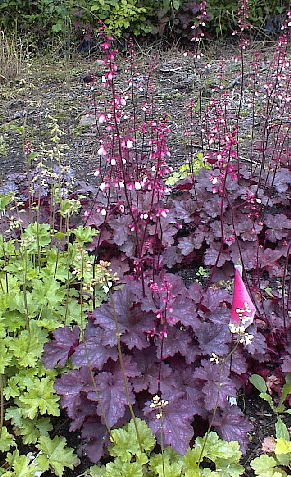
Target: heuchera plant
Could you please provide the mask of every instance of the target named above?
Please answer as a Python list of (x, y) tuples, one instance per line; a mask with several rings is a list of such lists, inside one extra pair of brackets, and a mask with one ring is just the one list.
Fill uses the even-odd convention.
[[(70, 331), (66, 327), (55, 333), (52, 342), (45, 345), (44, 362), (49, 369), (58, 363), (57, 350), (62, 349), (63, 362), (71, 358), (74, 368), (57, 379), (55, 388), (71, 421), (71, 430), (81, 429), (85, 451), (94, 463), (104, 455), (111, 428), (120, 426), (129, 421), (128, 403), (132, 405), (136, 415), (146, 420), (161, 444), (170, 445), (180, 454), (185, 453), (193, 437), (197, 417), (211, 424), (226, 440), (238, 440), (245, 451), (248, 441), (247, 434), (251, 427), (238, 406), (229, 404), (253, 372), (270, 373), (269, 368), (281, 376), (290, 370), (289, 327), (287, 313), (290, 290), (287, 286), (287, 267), (290, 251), (288, 236), (291, 226), (289, 203), (290, 165), (286, 143), (290, 126), (281, 117), (280, 128), (277, 122), (281, 109), (289, 117), (290, 93), (285, 81), (290, 65), (286, 59), (287, 34), (284, 30), (278, 44), (268, 79), (254, 94), (264, 106), (259, 111), (253, 101), (252, 126), (258, 120), (262, 122), (261, 141), (253, 134), (251, 142), (242, 142), (240, 122), (243, 105), (241, 101), (234, 115), (229, 89), (225, 88), (222, 72), (209, 104), (201, 106), (192, 125), (201, 128), (199, 139), (205, 162), (211, 165), (211, 169), (203, 168), (197, 176), (192, 174), (177, 183), (170, 192), (163, 179), (171, 172), (165, 160), (170, 156), (166, 141), (170, 129), (166, 120), (155, 120), (154, 97), (151, 75), (143, 82), (136, 71), (134, 53), (130, 51), (129, 94), (118, 91), (116, 85), (117, 65), (109, 36), (101, 43), (106, 55), (104, 63), (107, 68), (103, 81), (112, 94), (102, 111), (96, 103), (100, 166), (96, 172), (100, 179), (100, 186), (96, 191), (92, 188), (83, 204), (85, 224), (97, 227), (100, 232), (89, 247), (96, 257), (110, 260), (113, 270), (119, 273), (120, 283), (109, 302), (94, 310), (89, 316), (83, 339), (73, 348), (64, 336)], [(219, 284), (233, 276), (233, 264), (241, 261), (246, 288), (252, 304), (252, 319), (247, 331), (249, 339), (243, 339), (229, 328), (231, 314), (232, 296)], [(176, 272), (187, 267), (195, 274), (195, 266), (210, 268), (209, 281), (204, 288), (196, 281), (188, 289)], [(194, 39), (200, 42), (202, 33), (196, 27)], [(195, 49), (195, 67), (202, 58)], [(164, 402), (162, 413), (156, 404), (158, 399)], [(249, 150), (250, 162), (240, 159)], [(257, 88), (251, 77), (247, 86)], [(241, 43), (242, 53), (246, 45)]]

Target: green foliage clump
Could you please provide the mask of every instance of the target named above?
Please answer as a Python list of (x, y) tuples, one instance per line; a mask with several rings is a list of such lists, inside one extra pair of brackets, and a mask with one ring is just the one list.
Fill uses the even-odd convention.
[[(137, 0), (80, 0), (77, 4), (72, 0), (1, 0), (0, 5), (0, 28), (15, 31), (15, 24), (20, 33), (26, 32), (33, 33), (35, 40), (50, 38), (57, 36), (66, 44), (76, 41), (76, 29), (80, 32), (91, 35), (98, 26), (98, 20), (102, 19), (109, 32), (117, 36), (128, 35), (144, 36), (151, 33), (155, 35), (171, 34), (184, 36), (191, 40), (191, 27), (195, 22), (195, 17), (199, 12), (199, 2), (189, 2), (189, 0), (145, 0), (141, 2)], [(289, 0), (249, 0), (249, 21), (255, 28), (255, 32), (259, 31), (264, 34), (279, 33), (281, 20), (280, 16), (284, 14), (289, 6)], [(231, 33), (237, 27), (238, 0), (207, 0), (207, 11), (210, 18), (205, 27), (211, 36), (220, 36)], [(80, 24), (76, 28), (76, 23)]]
[[(153, 453), (156, 444), (156, 440), (152, 432), (145, 422), (140, 419), (136, 418), (134, 423), (132, 419), (129, 424), (120, 429), (114, 429), (111, 433), (111, 440), (112, 444), (109, 448), (109, 453), (115, 459), (104, 466), (93, 466), (90, 470), (91, 477), (142, 477), (146, 475), (154, 477), (239, 477), (244, 471), (243, 467), (238, 463), (241, 457), (238, 441), (228, 442), (221, 440), (215, 432), (210, 432), (203, 438), (198, 437), (193, 448), (188, 450), (184, 457), (180, 456), (169, 446), (160, 453)], [(138, 431), (139, 439), (137, 439), (136, 426)]]
[(140, 35), (150, 33), (151, 27), (147, 22), (147, 17), (149, 16), (150, 10), (146, 3), (148, 2), (144, 2), (144, 6), (140, 6), (140, 2), (137, 0), (90, 0), (90, 10), (96, 14), (103, 21), (109, 31), (113, 33), (117, 36), (121, 36), (123, 33), (128, 32), (137, 36)]
[(197, 153), (195, 159), (191, 160), (190, 160), (179, 167), (178, 171), (174, 171), (172, 175), (166, 180), (166, 184), (170, 186), (172, 186), (178, 182), (178, 181), (183, 179), (187, 177), (192, 174), (193, 175), (198, 175), (200, 170), (203, 168), (206, 169), (210, 169), (211, 166), (207, 163), (205, 162), (203, 157), (203, 153)]
[[(59, 399), (54, 389), (54, 381), (60, 370), (47, 370), (42, 363), (42, 356), (45, 343), (49, 341), (51, 332), (60, 327), (77, 325), (83, 330), (86, 324), (87, 312), (93, 310), (92, 298), (94, 293), (96, 307), (106, 298), (105, 279), (109, 273), (105, 265), (94, 264), (94, 257), (89, 256), (85, 246), (99, 232), (89, 227), (79, 227), (58, 232), (48, 223), (33, 222), (23, 228), (21, 218), (12, 215), (12, 210), (15, 205), (11, 193), (0, 197), (0, 213), (11, 225), (0, 236), (0, 396), (1, 403), (0, 451), (6, 454), (6, 470), (0, 469), (0, 475), (5, 477), (20, 476), (27, 477), (35, 475), (36, 470), (46, 471), (51, 467), (57, 476), (63, 476), (64, 467), (72, 468), (77, 461), (72, 449), (66, 448), (66, 439), (55, 436), (52, 440), (48, 434), (52, 429), (50, 416), (60, 416)], [(56, 198), (61, 218), (68, 224), (68, 218), (79, 208), (78, 200)], [(32, 463), (27, 456), (19, 454), (14, 436), (21, 436), (22, 444), (35, 444), (39, 452), (38, 456)]]

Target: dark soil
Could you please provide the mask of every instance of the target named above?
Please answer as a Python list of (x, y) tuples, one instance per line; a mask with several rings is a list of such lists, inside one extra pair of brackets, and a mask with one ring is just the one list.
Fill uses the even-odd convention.
[[(82, 126), (82, 118), (89, 113), (94, 117), (93, 110), (90, 104), (91, 93), (89, 85), (82, 80), (90, 72), (97, 73), (98, 78), (102, 76), (103, 66), (98, 56), (87, 58), (78, 58), (65, 62), (55, 58), (40, 58), (25, 62), (20, 76), (8, 85), (0, 85), (0, 139), (2, 135), (6, 151), (0, 153), (0, 172), (4, 181), (10, 173), (26, 170), (25, 156), (23, 150), (23, 138), (29, 138), (35, 151), (52, 149), (48, 125), (51, 121), (48, 115), (57, 119), (60, 129), (64, 131), (62, 142), (69, 145), (69, 149), (65, 151), (63, 162), (72, 166), (78, 179), (83, 179), (89, 183), (95, 180), (93, 173), (97, 166), (96, 153), (99, 146), (94, 128)], [(229, 87), (233, 79), (239, 75), (239, 63), (236, 64), (230, 59), (238, 53), (235, 47), (220, 44), (216, 44), (207, 51), (203, 60), (204, 64), (210, 63), (210, 67), (203, 71), (203, 78), (194, 75), (193, 59), (177, 49), (157, 52), (153, 48), (143, 51), (138, 51), (137, 62), (141, 74), (146, 74), (146, 64), (155, 62), (156, 68), (154, 75), (156, 87), (156, 99), (158, 112), (169, 115), (171, 130), (169, 141), (171, 153), (170, 161), (174, 167), (181, 165), (186, 159), (189, 152), (185, 139), (184, 130), (186, 124), (184, 104), (193, 97), (197, 98), (199, 88), (203, 96), (210, 97), (212, 88), (217, 81), (216, 74), (219, 68), (221, 54), (225, 55), (225, 87)], [(260, 454), (264, 437), (274, 435), (274, 424), (277, 418), (257, 395), (240, 398), (240, 405), (254, 426), (250, 436), (250, 444), (248, 452), (242, 461), (246, 467), (245, 477), (254, 476), (248, 463)], [(63, 415), (55, 421), (54, 433), (67, 437), (68, 445), (76, 449), (81, 443), (78, 432), (69, 432), (69, 419)], [(64, 477), (79, 477), (91, 464), (83, 456), (80, 465), (74, 470), (65, 470)], [(121, 56), (120, 64), (119, 89), (125, 90), (128, 83)], [(273, 46), (267, 47), (261, 46), (266, 59), (272, 58)], [(193, 279), (183, 269), (179, 274), (188, 282)], [(233, 99), (237, 101), (238, 85), (233, 85)], [(50, 472), (45, 472), (42, 477), (54, 477)], [(289, 422), (284, 418), (287, 425), (291, 427), (291, 419), (289, 415)], [(155, 53), (160, 54), (155, 60)], [(97, 86), (96, 95), (100, 92)]]

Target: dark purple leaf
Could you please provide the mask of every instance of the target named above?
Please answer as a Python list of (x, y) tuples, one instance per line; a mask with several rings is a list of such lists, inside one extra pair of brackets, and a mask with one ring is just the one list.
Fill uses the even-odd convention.
[(260, 362), (268, 361), (270, 357), (268, 351), (268, 349), (265, 338), (264, 338), (263, 334), (258, 332), (256, 327), (255, 324), (253, 324), (247, 328), (247, 332), (253, 336), (251, 343), (246, 346), (245, 347), (246, 351), (256, 358), (257, 361)]
[[(125, 388), (121, 373), (120, 371), (113, 374), (109, 372), (103, 372), (98, 374), (95, 379), (98, 392), (98, 396), (94, 389), (88, 392), (87, 396), (89, 400), (96, 401), (100, 399), (103, 405), (105, 414), (108, 424), (110, 427), (114, 426), (117, 422), (125, 413), (125, 409), (128, 404)], [(128, 381), (129, 397), (132, 405), (135, 401), (135, 397), (132, 391), (131, 385)], [(97, 407), (97, 412), (100, 417), (102, 417), (102, 409), (99, 403)]]
[(145, 348), (149, 346), (146, 333), (154, 327), (155, 321), (155, 315), (152, 313), (145, 313), (140, 310), (139, 306), (135, 305), (134, 300), (135, 298), (132, 292), (126, 284), (122, 289), (117, 291), (113, 294), (114, 305), (115, 311), (110, 303), (103, 304), (102, 306), (94, 310), (93, 315), (95, 322), (104, 329), (106, 336), (106, 344), (113, 346), (117, 344), (116, 336), (115, 313), (118, 321), (119, 331), (121, 337), (121, 341), (127, 345), (130, 350), (134, 347), (141, 349)]
[[(161, 355), (161, 347), (162, 349), (162, 359), (165, 359), (169, 357), (174, 355), (179, 352), (183, 356), (187, 356), (188, 346), (191, 341), (191, 338), (189, 334), (185, 329), (185, 331), (175, 328), (177, 327), (173, 327), (167, 326), (167, 336), (163, 340), (159, 337), (156, 338), (156, 351), (158, 359)], [(163, 346), (161, 345), (163, 341)]]
[(64, 374), (58, 379), (56, 381), (54, 386), (57, 393), (62, 397), (61, 401), (62, 407), (67, 409), (68, 414), (71, 418), (75, 416), (75, 410), (80, 404), (80, 393), (89, 390), (92, 386), (92, 382), (90, 373), (89, 368), (84, 367), (79, 370), (73, 370), (68, 372)]
[(210, 411), (214, 409), (216, 405), (223, 408), (229, 396), (236, 397), (236, 388), (229, 376), (229, 370), (225, 366), (221, 372), (220, 366), (214, 362), (210, 362), (209, 360), (202, 360), (201, 365), (193, 374), (193, 379), (203, 382), (202, 391), (204, 398), (205, 408)]
[(235, 229), (237, 234), (245, 241), (256, 241), (259, 234), (263, 228), (263, 225), (259, 225), (258, 223), (254, 222), (243, 214), (239, 216), (240, 222), (235, 224)]
[(170, 365), (161, 362), (155, 357), (155, 350), (153, 347), (152, 351), (154, 354), (151, 356), (147, 355), (145, 360), (143, 356), (139, 360), (141, 352), (138, 352), (133, 356), (137, 363), (140, 374), (132, 381), (135, 392), (140, 392), (146, 390), (148, 390), (153, 396), (160, 390), (166, 400), (167, 398), (180, 393), (179, 387), (180, 379), (179, 381), (180, 376), (174, 372)]
[(205, 408), (204, 399), (204, 395), (202, 390), (204, 383), (203, 381), (193, 379), (193, 374), (194, 370), (192, 366), (187, 366), (182, 372), (183, 381), (184, 389), (186, 393), (187, 398), (189, 401), (191, 403), (194, 415), (198, 415), (206, 419), (208, 415), (208, 413)]
[[(88, 399), (99, 402), (100, 399), (104, 407), (105, 414), (110, 427), (116, 424), (119, 419), (123, 417), (126, 407), (128, 403), (120, 363), (118, 362), (107, 366), (111, 371), (100, 373), (95, 377), (96, 386), (98, 393), (92, 385), (87, 394)], [(138, 376), (139, 374), (136, 363), (128, 356), (123, 356), (123, 367), (126, 378), (130, 378)], [(135, 401), (130, 380), (127, 381), (131, 403)], [(100, 405), (97, 406), (97, 412), (103, 420), (102, 410)]]
[(82, 430), (82, 437), (88, 441), (85, 446), (86, 454), (93, 463), (97, 463), (101, 458), (104, 454), (104, 450), (109, 443), (109, 438), (108, 433), (105, 426), (103, 425), (96, 418), (84, 423)]
[(179, 240), (178, 247), (183, 255), (186, 256), (188, 255), (194, 250), (195, 246), (193, 242), (193, 237), (191, 236), (187, 236), (189, 237), (181, 237)]
[(246, 452), (247, 448), (249, 444), (248, 434), (252, 429), (252, 425), (248, 422), (246, 418), (237, 406), (226, 403), (223, 409), (218, 411), (215, 416), (213, 424), (218, 431), (222, 438), (228, 441), (237, 440), (240, 444), (242, 452)]
[(283, 168), (280, 169), (280, 170), (276, 172), (274, 180), (274, 185), (277, 191), (281, 194), (285, 192), (290, 188), (291, 182), (291, 174), (290, 170)]
[(191, 199), (190, 199), (182, 201), (180, 200), (175, 200), (173, 204), (174, 205), (176, 214), (178, 221), (186, 223), (191, 223), (192, 219), (193, 219), (193, 215), (197, 213), (197, 208), (194, 201)]
[(44, 352), (42, 358), (44, 364), (46, 368), (52, 369), (57, 365), (64, 366), (67, 360), (70, 355), (78, 345), (78, 342), (80, 333), (80, 329), (76, 326), (72, 330), (67, 326), (61, 328), (57, 328), (53, 333), (54, 339), (48, 343), (45, 344), (44, 348)]
[(175, 265), (182, 262), (183, 258), (182, 254), (181, 253), (177, 248), (176, 246), (171, 246), (165, 250), (162, 255), (163, 259), (163, 263), (169, 268), (171, 268)]
[(265, 225), (269, 228), (266, 232), (267, 239), (272, 242), (276, 242), (287, 236), (289, 230), (285, 230), (291, 228), (291, 220), (289, 220), (285, 214), (272, 214), (268, 213), (270, 214), (265, 214), (264, 221)]
[(196, 282), (194, 282), (189, 288), (188, 290), (189, 296), (195, 303), (199, 303), (201, 299), (202, 294), (204, 294), (204, 292), (202, 286)]
[(200, 324), (200, 328), (195, 331), (197, 337), (202, 354), (210, 356), (214, 351), (218, 356), (223, 356), (228, 353), (229, 347), (227, 343), (230, 341), (230, 334), (229, 329), (227, 325), (214, 325), (210, 323), (205, 322)]
[(215, 245), (213, 244), (211, 248), (208, 249), (205, 253), (204, 257), (204, 261), (205, 265), (215, 265), (217, 261), (217, 266), (220, 267), (224, 265), (230, 258), (228, 253), (225, 251), (220, 251), (219, 246), (220, 245)]
[(130, 230), (129, 226), (132, 222), (132, 219), (128, 216), (130, 215), (123, 215), (117, 218), (110, 217), (108, 221), (108, 223), (111, 227), (113, 231), (113, 239), (115, 244), (119, 246), (121, 246), (130, 239), (130, 237), (132, 234)]
[[(185, 454), (189, 446), (189, 442), (193, 435), (193, 428), (190, 426), (193, 419), (193, 408), (188, 400), (180, 398), (178, 399), (169, 400), (169, 404), (164, 408), (163, 413), (162, 429), (164, 445), (171, 445), (175, 451), (182, 455)], [(157, 418), (158, 411), (149, 407), (149, 403), (144, 409), (144, 414), (149, 425), (157, 437), (158, 442), (160, 442), (161, 424), (161, 420)]]
[[(240, 246), (242, 256), (242, 260), (244, 265), (245, 270), (249, 271), (257, 268), (258, 258), (257, 254), (258, 250), (258, 244), (251, 242), (246, 243), (242, 243)], [(241, 256), (238, 248), (235, 242), (231, 247), (231, 257), (233, 264), (237, 263), (241, 260)]]
[(70, 432), (76, 431), (77, 429), (81, 429), (82, 426), (85, 420), (96, 414), (96, 411), (97, 407), (96, 403), (88, 400), (86, 396), (86, 395), (81, 393), (78, 400), (74, 408), (74, 416), (71, 415), (72, 421), (70, 425)]
[(117, 350), (116, 348), (111, 348), (107, 346), (103, 346), (102, 341), (104, 338), (104, 331), (96, 326), (87, 327), (85, 334), (85, 343), (82, 343), (77, 347), (73, 356), (73, 363), (77, 366), (85, 366), (89, 365), (96, 369), (101, 370), (103, 365), (107, 362), (109, 358), (116, 361), (118, 357)]
[(208, 310), (212, 312), (216, 310), (220, 305), (222, 302), (231, 303), (231, 299), (229, 293), (224, 289), (211, 288), (211, 287), (207, 289), (207, 290), (203, 295), (202, 301), (201, 302)]
[(289, 354), (287, 354), (282, 357), (282, 364), (281, 368), (283, 373), (291, 373), (291, 355)]
[(241, 347), (238, 347), (232, 355), (231, 358), (230, 363), (230, 367), (231, 371), (239, 375), (244, 374), (247, 372), (247, 363), (246, 358), (244, 352)]
[(186, 327), (191, 326), (192, 329), (195, 330), (200, 326), (200, 322), (197, 316), (197, 311), (196, 313), (197, 306), (192, 300), (188, 298), (188, 292), (185, 288), (185, 295), (178, 295), (174, 300), (171, 306), (173, 310), (171, 314), (173, 318), (174, 323), (180, 322), (182, 324)]

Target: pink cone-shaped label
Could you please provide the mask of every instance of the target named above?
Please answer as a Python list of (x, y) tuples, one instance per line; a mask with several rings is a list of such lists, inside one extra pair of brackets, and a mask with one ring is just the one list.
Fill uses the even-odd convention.
[(231, 322), (236, 324), (240, 324), (246, 327), (250, 325), (253, 321), (255, 313), (255, 307), (251, 299), (237, 267), (235, 271), (233, 300), (231, 314)]

